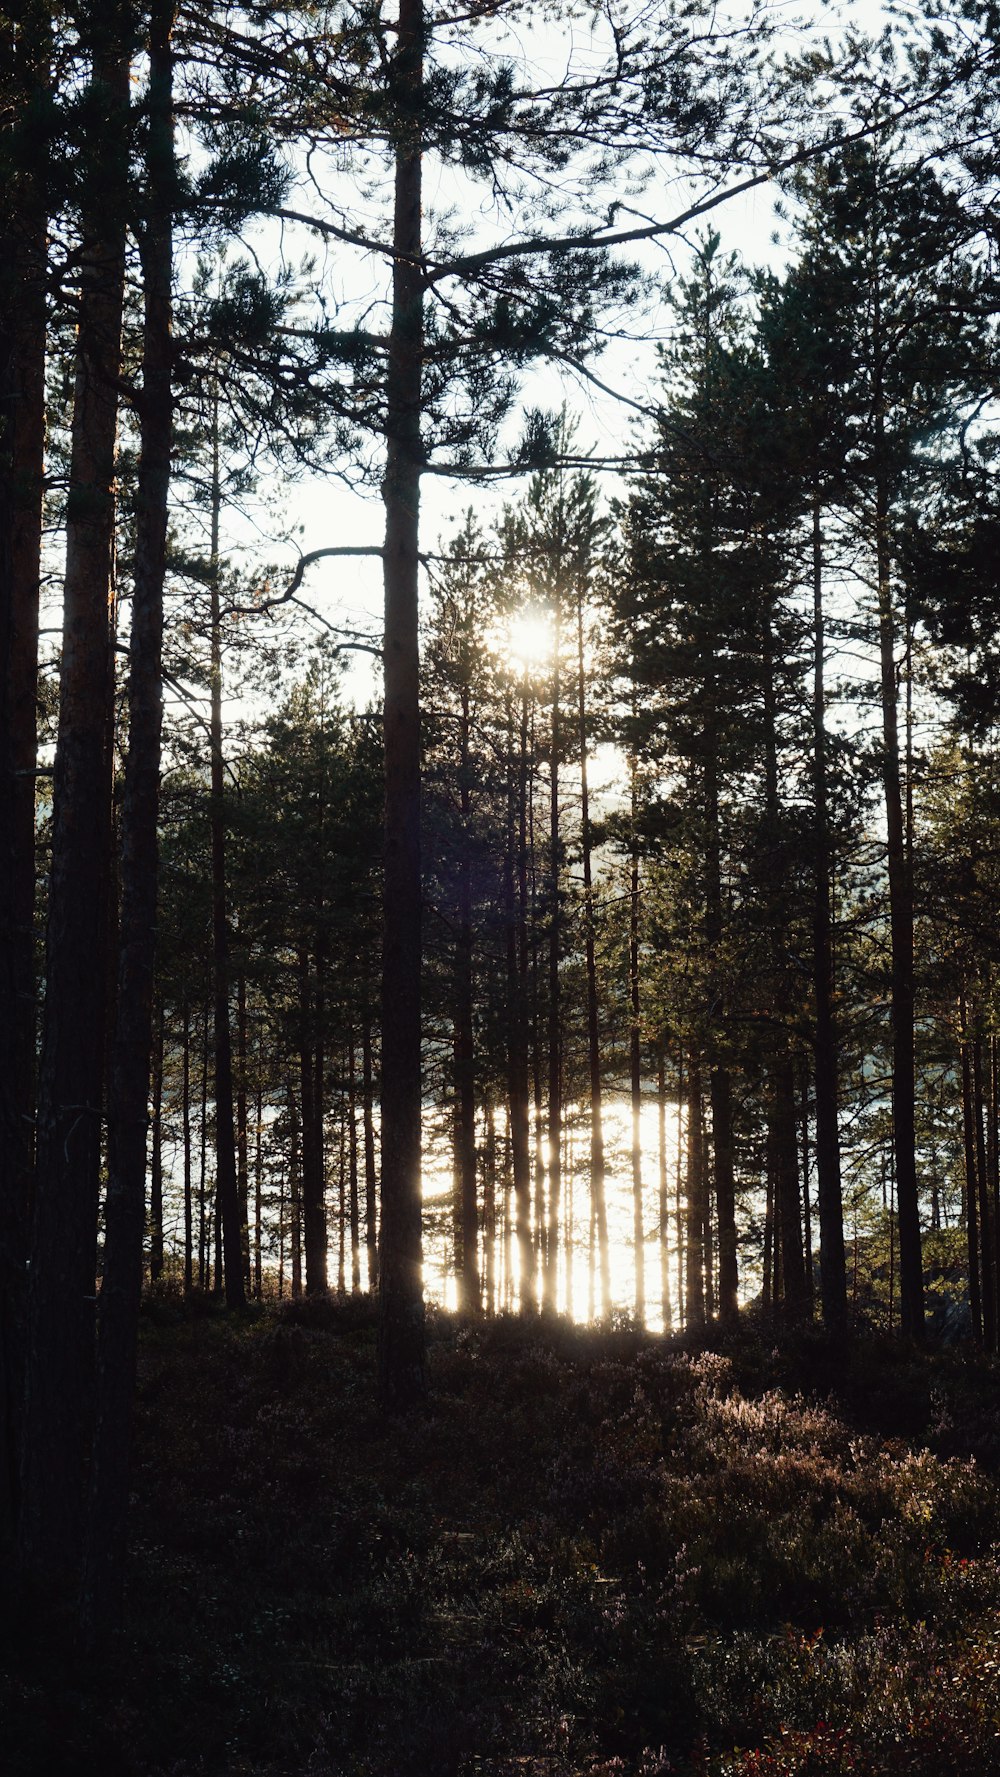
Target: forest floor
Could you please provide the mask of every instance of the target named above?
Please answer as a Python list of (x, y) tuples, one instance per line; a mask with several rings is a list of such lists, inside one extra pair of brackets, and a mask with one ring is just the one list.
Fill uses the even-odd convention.
[(442, 1316), (431, 1320), (431, 1406), (419, 1417), (387, 1422), (373, 1405), (375, 1330), (367, 1303), (318, 1305), (232, 1317), (159, 1302), (144, 1313), (128, 1634), (115, 1658), (90, 1671), (53, 1652), (41, 1663), (6, 1645), (0, 1677), (0, 1741), (5, 1777), (457, 1777), (713, 1777), (1000, 1773), (1000, 1371), (958, 1353), (917, 1358), (889, 1344), (859, 1343), (849, 1358), (834, 1359), (816, 1334), (785, 1345), (747, 1331), (728, 1345), (696, 1350), (649, 1337), (502, 1321), (474, 1329)]

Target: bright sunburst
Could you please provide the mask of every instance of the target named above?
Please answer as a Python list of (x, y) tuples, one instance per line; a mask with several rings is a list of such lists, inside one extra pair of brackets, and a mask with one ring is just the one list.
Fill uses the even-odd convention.
[(500, 630), (495, 644), (497, 654), (512, 668), (520, 674), (531, 674), (550, 662), (553, 650), (553, 620), (551, 611), (544, 607), (528, 606), (513, 614)]

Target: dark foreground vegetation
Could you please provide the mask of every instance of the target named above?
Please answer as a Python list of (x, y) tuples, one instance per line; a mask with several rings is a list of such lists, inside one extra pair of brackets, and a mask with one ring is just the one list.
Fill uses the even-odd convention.
[(891, 1344), (857, 1343), (849, 1359), (834, 1360), (818, 1335), (782, 1347), (750, 1330), (711, 1349), (671, 1344), (628, 1330), (603, 1333), (503, 1318), (478, 1328), (443, 1317), (430, 1326), (431, 1405), (425, 1414), (389, 1420), (374, 1408), (375, 1320), (367, 1303), (299, 1303), (238, 1318), (162, 1298), (147, 1303), (142, 1340), (127, 1634), (115, 1658), (87, 1669), (53, 1648), (27, 1665), (20, 1646), (4, 1648), (3, 1737), (7, 1777), (101, 1773), (103, 1777), (391, 1777), (544, 1773), (546, 1777), (736, 1777), (752, 1773), (904, 1773), (924, 1777), (1000, 1772), (1000, 1566), (997, 1549), (1000, 1379), (989, 1361), (909, 1355)]

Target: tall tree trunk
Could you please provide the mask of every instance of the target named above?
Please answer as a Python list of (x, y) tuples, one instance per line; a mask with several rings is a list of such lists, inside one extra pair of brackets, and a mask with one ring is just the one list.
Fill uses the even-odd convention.
[[(122, 901), (118, 987), (109, 1099), (109, 1142), (105, 1256), (98, 1323), (97, 1400), (82, 1608), (85, 1633), (94, 1638), (118, 1626), (124, 1585), (132, 1399), (134, 1394), (144, 1225), (146, 1141), (151, 1056), (158, 868), (157, 832), (161, 750), (163, 594), (173, 415), (171, 380), (172, 211), (175, 188), (171, 37), (175, 0), (157, 0), (150, 17), (148, 149), (149, 209), (141, 244), (145, 308), (135, 560), (129, 674), (129, 741), (122, 820)], [(161, 1007), (157, 1045), (157, 1101), (162, 1091), (163, 1016)], [(159, 1261), (162, 1267), (162, 1206), (160, 1202)]]
[(253, 1258), (253, 1288), (255, 1300), (261, 1301), (263, 1297), (262, 1272), (262, 1233), (263, 1189), (263, 1093), (258, 1074), (255, 1108), (254, 1205)]
[(30, 1571), (64, 1585), (75, 1575), (81, 1552), (84, 1461), (93, 1396), (95, 1271), (108, 958), (112, 761), (109, 736), (114, 680), (114, 487), (124, 274), (124, 205), (129, 77), (125, 7), (110, 5), (92, 30), (93, 84), (104, 92), (101, 142), (94, 144), (84, 208), (80, 295), (67, 519), (60, 705), (54, 781), (44, 1024), (38, 1100), (36, 1180), (29, 1284), (23, 1478), (20, 1542), (22, 1561)]
[(291, 1292), (294, 1299), (298, 1299), (302, 1293), (302, 1238), (299, 1110), (293, 1088), (289, 1081), (287, 1088), (287, 1102), (290, 1132), (289, 1175), (289, 1197), (291, 1272)]
[(183, 1273), (185, 1294), (190, 1296), (193, 1286), (193, 1214), (190, 1085), (191, 1033), (190, 1007), (185, 989), (182, 1011), (182, 1138), (184, 1265)]
[(245, 1289), (249, 1290), (251, 1278), (250, 1251), (249, 1208), (247, 1059), (247, 1000), (245, 972), (241, 964), (237, 981), (237, 1056), (236, 1079), (236, 1130), (237, 1186), (239, 1206), (241, 1256)]
[(200, 1290), (209, 1289), (209, 1233), (207, 1207), (208, 1087), (209, 1067), (209, 1009), (207, 1001), (203, 1008), (202, 1061), (200, 1091), (200, 1113), (199, 1132), (200, 1138), (199, 1169), (199, 1262), (198, 1269)]
[(0, 27), (0, 52), (10, 73), (12, 120), (8, 183), (0, 204), (0, 1548), (12, 1539), (16, 1523), (24, 1379), (25, 1303), (35, 1120), (36, 964), (35, 947), (35, 814), (39, 601), (45, 435), (46, 255), (45, 174), (22, 163), (16, 134), (48, 90), (52, 27), (50, 7), (33, 0), (21, 6), (15, 34), (10, 14)]
[(374, 1292), (378, 1285), (377, 1194), (377, 1177), (375, 1157), (372, 1034), (371, 1013), (366, 999), (363, 1011), (362, 1029), (363, 1109), (366, 1201), (366, 1231), (369, 1292)]
[(243, 1253), (234, 1125), (234, 1104), (229, 992), (230, 956), (227, 904), (222, 707), (223, 674), (220, 593), (220, 535), (221, 495), (218, 391), (213, 396), (211, 509), (210, 611), (211, 637), (210, 681), (211, 685), (210, 743), (211, 765), (211, 796), (210, 801), (214, 999), (217, 1207), (221, 1232), (226, 1304), (231, 1309), (245, 1305)]
[[(733, 1324), (738, 1316), (738, 1275), (735, 1209), (735, 1180), (731, 1081), (728, 1065), (721, 1059), (716, 1038), (710, 1058), (709, 1089), (712, 1123), (712, 1139), (719, 1232), (719, 1287), (720, 1317), (724, 1325)], [(709, 957), (718, 956), (723, 936), (722, 853), (719, 799), (717, 692), (713, 667), (706, 685), (706, 715), (703, 733), (706, 830), (705, 887), (705, 934)], [(719, 1007), (714, 1007), (714, 1017), (719, 1019)]]
[(352, 1293), (357, 1294), (360, 1290), (360, 1234), (359, 1199), (356, 1070), (354, 1032), (350, 1033), (348, 1047), (348, 1065), (349, 1083), (348, 1099), (349, 1139), (349, 1202), (351, 1257), (351, 1283)]
[(322, 1077), (315, 1064), (314, 1000), (311, 990), (308, 952), (303, 944), (299, 951), (300, 1035), (299, 1039), (300, 1089), (302, 1120), (302, 1206), (307, 1294), (322, 1295), (327, 1292), (327, 1235), (324, 1196), (324, 1170), (322, 1146)]
[(492, 1098), (487, 1091), (485, 1110), (484, 1157), (484, 1258), (486, 1301), (486, 1311), (491, 1318), (496, 1312), (496, 1253), (497, 1231), (496, 1188), (496, 1136)]
[(788, 1326), (799, 1325), (808, 1315), (808, 1305), (802, 1239), (801, 1201), (799, 1185), (794, 1074), (791, 1058), (785, 1053), (779, 1056), (772, 1073), (768, 1131), (769, 1169), (773, 1178), (777, 1234), (780, 1241), (783, 1319)]
[(560, 965), (562, 928), (560, 888), (561, 858), (560, 813), (561, 695), (560, 655), (561, 641), (560, 600), (555, 600), (553, 652), (552, 705), (550, 737), (549, 820), (549, 919), (547, 976), (548, 1194), (548, 1214), (544, 1272), (544, 1305), (551, 1314), (557, 1311), (562, 1175), (562, 1031)]
[(590, 1173), (600, 1274), (601, 1319), (608, 1320), (611, 1310), (610, 1262), (607, 1220), (605, 1160), (602, 1106), (602, 1082), (596, 960), (595, 905), (592, 864), (592, 832), (589, 803), (588, 758), (588, 733), (584, 636), (584, 586), (581, 578), (577, 599), (577, 683), (581, 797), (581, 833), (584, 903), (588, 1060), (590, 1095)]
[(669, 1257), (669, 1212), (666, 1109), (665, 1047), (661, 1039), (658, 1049), (657, 1062), (658, 1160), (658, 1212), (661, 1312), (664, 1333), (672, 1331), (672, 1316)]
[(646, 1308), (645, 1296), (644, 1232), (641, 1127), (641, 1054), (639, 956), (639, 873), (637, 765), (633, 757), (630, 762), (631, 798), (630, 914), (629, 923), (630, 1073), (631, 1127), (631, 1161), (635, 1279), (635, 1313), (640, 1326), (644, 1324)]
[[(152, 1149), (150, 1167), (149, 1262), (150, 1280), (153, 1284), (162, 1276), (164, 1264), (162, 1124), (165, 1020), (164, 1008), (161, 1003), (155, 1018), (156, 1033), (153, 1047), (151, 1074), (152, 1114)], [(126, 837), (123, 827), (123, 845)], [(124, 929), (121, 942), (125, 942)]]
[(422, 1401), (426, 1393), (421, 1214), (421, 937), (422, 915), (420, 809), (421, 782), (418, 611), (422, 377), (424, 342), (421, 210), (424, 0), (400, 0), (390, 86), (396, 103), (392, 297), (386, 396), (385, 544), (384, 729), (385, 808), (382, 1021), (382, 1212), (380, 1273), (379, 1384), (383, 1405), (402, 1410)]
[(531, 1229), (530, 1127), (528, 1085), (527, 1012), (528, 965), (526, 843), (527, 737), (527, 681), (522, 689), (518, 760), (516, 778), (514, 772), (514, 725), (512, 708), (508, 717), (508, 748), (510, 779), (508, 788), (504, 886), (505, 904), (507, 1016), (507, 1077), (511, 1156), (519, 1272), (519, 1304), (522, 1314), (534, 1305), (534, 1252)]
[(686, 1234), (686, 1326), (693, 1329), (704, 1326), (706, 1318), (705, 1281), (705, 1205), (707, 1197), (700, 1073), (693, 1060), (689, 1070), (688, 1093), (687, 1189)]
[(847, 1331), (847, 1288), (838, 1112), (839, 1090), (832, 905), (833, 868), (827, 788), (828, 752), (825, 718), (825, 638), (823, 596), (823, 554), (820, 495), (817, 489), (813, 499), (812, 546), (814, 630), (813, 702), (814, 848), (813, 957), (815, 1009), (816, 1158), (820, 1239), (820, 1286), (823, 1322), (832, 1339), (844, 1339)]
[(476, 1169), (474, 1024), (473, 1015), (473, 940), (471, 858), (472, 783), (470, 686), (466, 678), (461, 686), (459, 785), (462, 843), (459, 871), (459, 900), (455, 963), (455, 1141), (459, 1231), (457, 1277), (459, 1311), (478, 1313), (481, 1307), (481, 1290), (478, 1266), (478, 1223)]
[(973, 1101), (976, 1156), (976, 1174), (978, 1183), (981, 1271), (981, 1296), (984, 1346), (987, 1352), (995, 1354), (997, 1347), (997, 1284), (994, 1261), (995, 1253), (984, 1125), (985, 1099), (982, 1056), (982, 1039), (978, 1029), (978, 1010), (974, 1007), (972, 1050)]
[(882, 391), (880, 290), (877, 275), (874, 288), (875, 362), (873, 416), (875, 467), (875, 530), (882, 715), (882, 770), (886, 817), (891, 956), (892, 1101), (895, 1170), (899, 1224), (901, 1329), (904, 1336), (921, 1343), (924, 1336), (924, 1300), (921, 1239), (916, 1164), (915, 1101), (913, 893), (904, 827), (898, 724), (898, 691), (895, 655), (896, 631), (891, 572), (890, 505), (884, 396)]

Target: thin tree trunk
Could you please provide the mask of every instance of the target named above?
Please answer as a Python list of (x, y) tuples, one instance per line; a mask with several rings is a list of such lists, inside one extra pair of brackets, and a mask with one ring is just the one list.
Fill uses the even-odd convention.
[(116, 434), (124, 278), (123, 182), (129, 89), (128, 36), (121, 6), (109, 6), (93, 30), (93, 81), (106, 95), (101, 141), (92, 158), (84, 214), (67, 523), (60, 706), (54, 782), (43, 1040), (39, 1078), (35, 1193), (28, 1298), (25, 1416), (20, 1550), (25, 1568), (62, 1586), (76, 1574), (82, 1548), (83, 1466), (93, 1399), (95, 1278), (108, 960), (112, 760), (108, 733), (113, 705), (115, 613), (113, 587)]
[(426, 1388), (421, 1216), (421, 966), (420, 721), (418, 611), (422, 374), (424, 343), (421, 214), (423, 56), (424, 24), (423, 0), (400, 0), (391, 80), (401, 113), (396, 129), (392, 294), (386, 397), (385, 545), (384, 730), (385, 803), (382, 1022), (382, 1210), (380, 1272), (379, 1385), (384, 1406), (402, 1410), (424, 1400)]
[[(145, 304), (141, 430), (129, 680), (129, 741), (122, 820), (122, 903), (118, 987), (109, 1099), (109, 1150), (105, 1256), (98, 1325), (97, 1398), (82, 1612), (85, 1635), (96, 1639), (118, 1626), (124, 1587), (132, 1403), (135, 1381), (144, 1220), (146, 1139), (152, 1030), (158, 866), (158, 823), (162, 708), (163, 594), (173, 415), (171, 380), (172, 207), (175, 181), (172, 85), (173, 0), (157, 0), (150, 17), (148, 174), (151, 204), (141, 246)], [(163, 1059), (163, 1012), (161, 1006), (157, 1044), (156, 1117), (158, 1139)], [(162, 1197), (153, 1219), (159, 1221), (157, 1259), (162, 1268)]]
[(466, 676), (462, 683), (459, 728), (459, 788), (462, 846), (459, 868), (458, 923), (455, 957), (455, 1146), (458, 1193), (458, 1249), (457, 1278), (459, 1311), (478, 1313), (481, 1307), (481, 1288), (478, 1267), (478, 1220), (476, 1174), (475, 1096), (475, 1063), (473, 1001), (473, 939), (471, 857), (472, 786), (470, 685)]
[(508, 792), (504, 887), (505, 903), (507, 1012), (507, 1081), (519, 1279), (519, 1304), (522, 1314), (534, 1306), (534, 1252), (531, 1228), (530, 1128), (528, 1093), (527, 1009), (528, 962), (526, 840), (527, 739), (527, 680), (522, 689), (519, 754), (516, 781), (513, 772), (513, 714), (509, 714), (508, 729), (511, 777)]
[(182, 1013), (182, 1149), (184, 1220), (184, 1292), (189, 1296), (193, 1287), (193, 1211), (190, 1077), (191, 1039), (190, 1006), (185, 992)]
[(658, 1211), (661, 1309), (663, 1332), (670, 1333), (672, 1326), (672, 1316), (669, 1256), (669, 1212), (666, 1109), (665, 1048), (662, 1039), (658, 1047), (657, 1088), (658, 1131)]
[(585, 956), (587, 1003), (587, 1030), (590, 1097), (590, 1174), (600, 1272), (601, 1319), (608, 1320), (611, 1309), (610, 1263), (607, 1218), (605, 1161), (602, 1106), (602, 1082), (596, 960), (595, 907), (592, 865), (592, 834), (589, 805), (588, 760), (588, 733), (584, 644), (584, 590), (581, 579), (577, 600), (577, 677), (581, 796), (581, 835), (584, 894)]
[(377, 1177), (375, 1156), (372, 1036), (371, 1014), (366, 1000), (363, 1013), (362, 1032), (364, 1157), (365, 1161), (367, 1263), (368, 1263), (368, 1291), (373, 1293), (378, 1286), (377, 1194)]
[(209, 1009), (206, 1001), (203, 1011), (203, 1030), (200, 1105), (199, 1229), (199, 1288), (206, 1291), (209, 1286), (209, 1232), (207, 1206), (208, 1083), (209, 1069)]
[(253, 1287), (255, 1299), (260, 1302), (263, 1297), (262, 1274), (262, 1219), (263, 1177), (263, 1113), (262, 1088), (258, 1082), (255, 1106), (254, 1212), (253, 1263)]
[[(150, 1281), (155, 1284), (162, 1275), (164, 1266), (162, 1121), (164, 1055), (164, 1010), (161, 1003), (156, 1018), (156, 1036), (153, 1049), (151, 1082), (152, 1096), (152, 1147), (150, 1167)], [(167, 449), (169, 454), (170, 431), (167, 433)], [(159, 787), (157, 778), (157, 803)], [(121, 940), (125, 942), (124, 929)], [(162, 579), (160, 590), (162, 599)]]
[(213, 397), (210, 572), (211, 684), (210, 742), (211, 767), (210, 827), (211, 835), (213, 961), (214, 966), (216, 1149), (218, 1212), (221, 1234), (226, 1303), (229, 1308), (243, 1307), (245, 1300), (241, 1222), (234, 1129), (233, 1077), (229, 1001), (229, 936), (226, 897), (226, 852), (222, 707), (223, 673), (220, 592), (220, 532), (221, 498), (218, 391)]
[(291, 1291), (293, 1299), (298, 1299), (302, 1293), (302, 1254), (300, 1140), (299, 1112), (293, 1088), (290, 1081), (287, 1088), (287, 1100), (290, 1130), (289, 1183), (290, 1244), (291, 1264)]
[(496, 1255), (497, 1233), (496, 1188), (496, 1137), (493, 1104), (488, 1093), (485, 1108), (484, 1173), (484, 1260), (487, 1314), (491, 1317), (496, 1313)]
[(964, 992), (959, 1000), (960, 1039), (962, 1083), (964, 1159), (965, 1165), (965, 1196), (970, 1314), (973, 1338), (978, 1346), (983, 1343), (983, 1324), (979, 1250), (978, 1185), (974, 1120), (975, 1114), (967, 1007)]
[(973, 1098), (976, 1151), (976, 1171), (979, 1195), (979, 1214), (984, 1348), (990, 1353), (995, 1353), (997, 1346), (997, 1299), (991, 1207), (984, 1125), (985, 1101), (982, 1056), (982, 1041), (974, 1008), (972, 1048)]
[(689, 1070), (688, 1095), (688, 1142), (686, 1237), (686, 1326), (693, 1329), (704, 1326), (706, 1318), (705, 1279), (705, 1202), (707, 1198), (700, 1074), (693, 1061)]
[(360, 1290), (360, 1237), (356, 1074), (354, 1032), (349, 1035), (348, 1052), (349, 1091), (348, 1096), (349, 1140), (349, 1203), (351, 1258), (351, 1283), (352, 1293), (357, 1294)]
[[(915, 1149), (914, 965), (912, 880), (905, 840), (899, 754), (898, 699), (895, 654), (896, 633), (891, 578), (890, 523), (885, 425), (879, 375), (876, 369), (874, 426), (876, 465), (875, 547), (877, 572), (883, 745), (882, 767), (886, 817), (891, 956), (892, 1091), (893, 1136), (899, 1224), (901, 1329), (904, 1336), (921, 1343), (924, 1336), (924, 1301), (921, 1239)], [(876, 288), (876, 329), (881, 328)]]
[(562, 1029), (560, 967), (562, 928), (560, 888), (561, 854), (560, 819), (561, 690), (560, 669), (561, 626), (560, 621), (560, 600), (556, 597), (554, 619), (552, 699), (549, 769), (549, 922), (547, 968), (548, 1211), (544, 1272), (544, 1305), (551, 1314), (557, 1311), (562, 1177), (562, 1079), (561, 1056)]
[[(39, 602), (45, 436), (46, 258), (46, 195), (44, 174), (17, 164), (17, 153), (1, 203), (0, 250), (0, 1548), (12, 1540), (17, 1516), (24, 1380), (26, 1283), (34, 1147), (36, 1038), (35, 823)], [(15, 131), (24, 113), (48, 89), (52, 31), (50, 7), (30, 0), (21, 7), (15, 39), (10, 14), (2, 25), (4, 59), (12, 74)]]
[(643, 1190), (641, 1134), (641, 1051), (639, 961), (639, 874), (637, 769), (634, 757), (630, 762), (631, 794), (631, 826), (629, 948), (628, 952), (630, 1015), (631, 1174), (632, 1182), (633, 1240), (635, 1271), (635, 1314), (640, 1326), (644, 1325), (646, 1309), (645, 1291)]
[(308, 953), (304, 945), (299, 949), (299, 1007), (300, 1025), (299, 1048), (302, 1125), (302, 1204), (307, 1294), (322, 1296), (327, 1292), (327, 1235), (324, 1196), (322, 1069), (316, 1065), (317, 1028), (315, 1021), (318, 1009), (311, 991)]
[(241, 965), (237, 981), (237, 1057), (236, 1080), (236, 1130), (237, 1186), (239, 1203), (241, 1256), (245, 1289), (249, 1290), (251, 1278), (249, 1220), (249, 1207), (247, 1061), (247, 1002), (245, 973)]
[(844, 1339), (847, 1331), (847, 1288), (838, 1112), (839, 1086), (832, 906), (833, 867), (827, 792), (828, 750), (825, 720), (825, 641), (823, 595), (823, 566), (820, 495), (817, 489), (813, 500), (812, 535), (814, 629), (813, 705), (814, 851), (813, 965), (816, 1015), (815, 1036), (816, 1152), (820, 1245), (820, 1288), (824, 1326), (834, 1339)]

